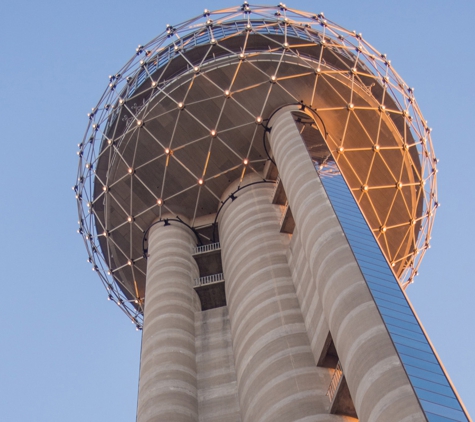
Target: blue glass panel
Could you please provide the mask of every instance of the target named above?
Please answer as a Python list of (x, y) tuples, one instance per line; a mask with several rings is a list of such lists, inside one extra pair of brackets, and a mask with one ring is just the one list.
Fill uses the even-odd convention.
[(366, 225), (366, 223), (355, 211), (341, 205), (338, 205), (332, 204), (341, 216), (345, 218), (345, 224), (347, 224)]
[(406, 337), (398, 335), (399, 334), (392, 334), (393, 341), (396, 343), (417, 349), (418, 350), (426, 352), (430, 354), (432, 354), (432, 350), (431, 348), (426, 341), (423, 342)]
[(402, 336), (411, 338), (415, 340), (421, 341), (425, 341), (425, 337), (422, 332), (422, 331), (416, 329), (408, 330), (407, 329), (396, 326), (386, 323), (386, 325), (391, 334), (398, 334)]
[(394, 279), (394, 275), (389, 271), (387, 267), (382, 266), (374, 267), (376, 266), (371, 266), (368, 262), (362, 261), (360, 266), (362, 270), (363, 274), (373, 275), (375, 276), (379, 276), (385, 279), (393, 281)]
[(362, 265), (370, 265), (375, 266), (379, 268), (381, 272), (388, 274), (392, 274), (392, 273), (386, 263), (379, 259), (378, 260), (379, 256), (370, 250), (359, 247), (353, 251), (357, 258), (358, 262)]
[(350, 220), (345, 214), (345, 220), (342, 224), (343, 227), (353, 229), (354, 231), (358, 231), (360, 234), (364, 235), (368, 235), (368, 230), (366, 222), (363, 220)]
[(367, 257), (361, 258), (361, 255), (357, 254), (355, 254), (355, 256), (360, 264), (360, 268), (365, 275), (366, 270), (371, 270), (382, 274), (387, 278), (391, 277), (390, 276), (386, 268), (380, 264), (372, 262), (371, 262), (370, 258)]
[(426, 360), (426, 361), (438, 364), (438, 362), (434, 355), (431, 353), (427, 353), (405, 345), (403, 345), (399, 343), (395, 343), (396, 349), (397, 349), (399, 353), (403, 353), (407, 355), (416, 357), (419, 359)]
[(437, 403), (444, 406), (456, 409), (458, 409), (458, 401), (453, 397), (447, 397), (447, 396), (427, 391), (422, 389), (416, 388), (415, 390), (420, 398), (425, 400), (431, 402)]
[(339, 210), (346, 209), (352, 214), (356, 216), (359, 214), (355, 213), (355, 209), (349, 204), (345, 200), (339, 193), (334, 190), (330, 190), (330, 195), (334, 196), (333, 197), (332, 205), (334, 208), (338, 208)]
[(424, 410), (429, 420), (434, 422), (450, 420), (467, 420), (437, 359), (409, 305), (371, 230), (368, 226), (343, 178), (341, 176), (326, 177), (320, 174), (321, 180), (363, 275), (371, 292), (408, 375)]
[(368, 268), (369, 269), (373, 269), (384, 275), (384, 277), (390, 280), (394, 279), (394, 275), (387, 265), (383, 262), (377, 260), (377, 255), (373, 255), (372, 257), (362, 256), (361, 258), (357, 257), (357, 260), (364, 273), (364, 269)]
[(375, 243), (374, 239), (371, 239), (361, 238), (355, 234), (350, 233), (345, 231), (345, 235), (348, 237), (351, 237), (351, 242), (353, 242), (361, 246), (363, 246), (369, 250), (374, 250), (378, 252), (382, 255), (380, 251), (379, 246)]
[(388, 266), (384, 260), (383, 262), (383, 256), (374, 252), (374, 251), (361, 245), (357, 245), (355, 255), (358, 251), (362, 259), (358, 259), (363, 265), (368, 262), (374, 264), (372, 265), (377, 265), (387, 273), (392, 275), (392, 272)]
[(350, 235), (351, 234), (358, 236), (360, 239), (364, 239), (370, 242), (373, 241), (374, 241), (374, 237), (371, 232), (368, 231), (366, 232), (359, 231), (358, 228), (356, 228), (352, 226), (353, 227), (348, 227), (345, 231), (345, 232), (348, 231)]
[(415, 324), (417, 325), (417, 322), (413, 315), (405, 314), (402, 313), (386, 307), (381, 306), (379, 307), (380, 313), (384, 316), (390, 316), (399, 320)]
[(426, 360), (419, 359), (413, 356), (406, 355), (402, 353), (400, 353), (401, 360), (402, 360), (404, 364), (409, 365), (423, 369), (432, 372), (442, 375), (443, 375), (443, 373), (439, 365), (435, 363), (426, 361)]
[(377, 280), (375, 281), (367, 282), (367, 283), (370, 288), (372, 292), (379, 292), (384, 293), (388, 295), (396, 297), (400, 297), (400, 292), (399, 292), (393, 288), (394, 287), (388, 284), (389, 283), (386, 284), (382, 281)]
[(373, 245), (369, 244), (370, 240), (364, 239), (348, 232), (345, 232), (346, 236), (350, 238), (353, 245), (357, 250), (364, 254), (369, 256), (380, 257), (379, 261), (383, 262), (382, 260), (383, 256), (379, 250), (378, 250), (374, 244)]
[(429, 381), (413, 376), (409, 376), (410, 380), (414, 387), (417, 387), (424, 390), (437, 393), (448, 396), (454, 396), (451, 388), (447, 386), (439, 384)]
[(388, 278), (380, 277), (376, 275), (365, 274), (365, 280), (373, 282), (379, 284), (383, 284), (390, 288), (394, 288), (400, 291), (399, 285), (395, 281), (394, 279), (392, 280)]
[[(348, 230), (353, 233), (360, 237), (363, 237), (368, 236), (368, 232), (366, 228), (365, 230), (364, 224), (367, 224), (364, 222), (359, 222), (349, 221), (344, 224), (342, 224), (342, 226), (345, 232)], [(349, 218), (347, 217), (345, 216), (345, 218)]]
[[(385, 262), (384, 257), (380, 251), (381, 250), (376, 249), (376, 245), (374, 245), (374, 239), (362, 237), (355, 234), (347, 230), (345, 234), (348, 240), (352, 245), (355, 249), (366, 256), (370, 257), (375, 260), (379, 264), (384, 264)], [(373, 242), (373, 244), (370, 243)]]
[(373, 295), (375, 302), (378, 306), (378, 307), (387, 309), (401, 313), (412, 317), (412, 312), (406, 308), (396, 303), (382, 299), (376, 296), (380, 294), (379, 292), (374, 292), (374, 295)]
[[(435, 382), (430, 381), (421, 379), (416, 377), (410, 376), (411, 381), (413, 386), (425, 391), (430, 392), (437, 395), (446, 397), (456, 401), (458, 403), (453, 390), (445, 385), (438, 384)], [(430, 401), (429, 396), (422, 397), (420, 398), (424, 398)], [(452, 405), (447, 404), (448, 402), (444, 405), (451, 407)], [(438, 403), (438, 401), (435, 402)]]
[(468, 420), (464, 414), (461, 410), (457, 410), (440, 405), (430, 402), (424, 400), (420, 400), (422, 406), (425, 411), (441, 416), (446, 417), (455, 421), (466, 421)]
[(379, 311), (383, 317), (388, 316), (393, 317), (391, 318), (397, 319), (403, 322), (407, 322), (411, 324), (418, 325), (416, 320), (413, 314), (400, 312), (395, 309), (393, 309), (388, 306), (379, 299), (377, 299), (381, 302), (378, 305)]
[(394, 282), (394, 276), (381, 271), (378, 271), (372, 270), (368, 268), (369, 269), (365, 269), (365, 271), (362, 271), (365, 276), (368, 274), (379, 278)]
[(454, 419), (448, 418), (438, 415), (433, 414), (429, 412), (425, 412), (429, 422), (454, 422)]
[(358, 210), (355, 210), (354, 207), (348, 206), (348, 202), (347, 204), (344, 200), (335, 200), (332, 202), (332, 206), (340, 212), (346, 217), (350, 217), (352, 219), (350, 220), (345, 220), (345, 223), (351, 221), (364, 222), (366, 221), (362, 218), (361, 213), (358, 213)]
[(355, 244), (353, 245), (361, 250), (365, 250), (369, 252), (374, 253), (378, 256), (379, 256), (383, 257), (380, 251), (375, 248), (377, 247), (373, 245), (375, 244), (371, 244), (367, 241), (349, 233), (345, 233), (347, 238), (351, 244)]
[(391, 324), (394, 326), (401, 327), (405, 329), (414, 331), (415, 332), (419, 332), (419, 327), (417, 323), (415, 322), (409, 322), (400, 320), (389, 315), (381, 314), (384, 322), (387, 324)]
[(373, 293), (373, 296), (378, 297), (382, 299), (392, 301), (401, 305), (405, 305), (405, 298), (402, 294), (402, 293), (397, 291), (393, 289), (389, 289), (376, 285), (371, 288), (371, 292)]
[(398, 288), (391, 284), (378, 279), (373, 279), (370, 281), (366, 280), (372, 292), (375, 291), (383, 292), (387, 294), (398, 298), (403, 297), (402, 294)]
[(327, 188), (327, 193), (333, 197), (335, 202), (339, 204), (341, 204), (347, 207), (351, 207), (351, 204), (349, 204), (344, 201), (344, 197), (345, 195), (341, 187), (339, 187), (334, 185), (332, 186)]
[(371, 246), (375, 248), (379, 249), (379, 246), (375, 243), (374, 238), (374, 236), (370, 233), (372, 232), (367, 232), (365, 236), (361, 236), (359, 235), (361, 234), (356, 231), (353, 232), (350, 227), (348, 230), (345, 230), (345, 235), (348, 236), (352, 237), (353, 241), (355, 242), (362, 243), (366, 246)]
[(409, 365), (405, 365), (406, 370), (409, 375), (412, 375), (420, 378), (426, 380), (434, 382), (439, 384), (448, 386), (445, 376), (438, 374), (419, 368)]
[[(379, 253), (373, 249), (369, 248), (363, 244), (359, 243), (356, 243), (353, 248), (354, 255), (360, 255), (363, 260), (366, 256), (366, 259), (370, 258), (371, 260), (375, 261), (380, 265), (382, 265), (381, 261), (385, 258)], [(356, 259), (360, 260), (359, 256)]]

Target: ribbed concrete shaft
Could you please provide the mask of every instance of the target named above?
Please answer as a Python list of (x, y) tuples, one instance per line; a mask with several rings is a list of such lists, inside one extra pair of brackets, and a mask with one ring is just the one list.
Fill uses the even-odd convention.
[(320, 383), (296, 295), (279, 230), (279, 207), (271, 204), (271, 197), (274, 187), (270, 184), (258, 184), (243, 189), (234, 201), (226, 204), (220, 215), (219, 225), (226, 289), (241, 410), (243, 422), (288, 422), (326, 420), (317, 418), (316, 414), (328, 412), (328, 400), (325, 396), (326, 387)]
[(338, 354), (343, 367), (359, 419), (366, 422), (380, 421), (389, 422), (426, 421), (421, 408), (391, 340), (340, 226), (289, 111), (283, 108), (271, 120), (270, 144), (308, 262)]
[(149, 235), (149, 256), (147, 265), (146, 298), (142, 344), (137, 422), (187, 422), (198, 421), (197, 380), (196, 370), (194, 313), (199, 302), (192, 284), (193, 279), (198, 276), (198, 269), (191, 253), (196, 240), (191, 230), (184, 225), (173, 221), (168, 227), (161, 223), (153, 226)]

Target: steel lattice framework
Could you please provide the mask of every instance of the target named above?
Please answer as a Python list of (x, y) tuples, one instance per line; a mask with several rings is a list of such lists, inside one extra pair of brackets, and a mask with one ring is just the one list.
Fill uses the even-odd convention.
[(112, 300), (141, 328), (146, 268), (143, 246), (144, 235), (152, 222), (166, 214), (185, 215), (193, 228), (200, 228), (200, 218), (217, 212), (221, 203), (220, 198), (227, 184), (251, 171), (260, 175), (268, 158), (264, 140), (269, 118), (276, 109), (287, 104), (298, 103), (316, 117), (310, 124), (325, 142), (328, 152), (314, 161), (323, 170), (335, 163), (350, 187), (383, 251), (404, 288), (412, 282), (428, 245), (437, 206), (436, 165), (429, 128), (420, 111), (412, 91), (395, 71), (390, 61), (355, 32), (346, 30), (325, 17), (288, 8), (282, 4), (274, 7), (245, 4), (241, 6), (214, 11), (205, 10), (203, 14), (175, 26), (167, 25), (163, 33), (145, 45), (139, 45), (133, 57), (115, 74), (109, 77), (109, 83), (98, 103), (88, 115), (88, 128), (78, 150), (79, 164), (77, 181), (74, 187), (79, 211), (79, 232), (84, 239), (92, 269), (98, 273)]

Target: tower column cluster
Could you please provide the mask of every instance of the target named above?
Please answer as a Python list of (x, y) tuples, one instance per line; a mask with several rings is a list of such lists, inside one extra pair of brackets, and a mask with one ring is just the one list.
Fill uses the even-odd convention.
[[(228, 378), (226, 403), (240, 413), (232, 413), (233, 420), (243, 422), (344, 421), (354, 420), (351, 416), (332, 414), (328, 391), (336, 365), (323, 364), (329, 338), (333, 343), (344, 371), (351, 403), (360, 419), (370, 421), (424, 421), (425, 417), (350, 247), (309, 155), (292, 115), (294, 106), (280, 110), (269, 122), (271, 129), (269, 140), (283, 186), (296, 223), (293, 237), (281, 233), (281, 206), (273, 204), (274, 184), (262, 183), (262, 178), (250, 175), (239, 181), (241, 188), (226, 202), (233, 185), (224, 193), (218, 222), (228, 312), (221, 313), (223, 338), (227, 319), (235, 368)], [(197, 239), (187, 225), (174, 222), (154, 224), (150, 230), (147, 275), (147, 301), (145, 305), (138, 415), (138, 422), (218, 420), (227, 411), (216, 405), (212, 385), (204, 379), (220, 373), (219, 362), (214, 369), (208, 365), (202, 383), (207, 388), (200, 393), (200, 368), (197, 364), (195, 327), (199, 322), (201, 332), (207, 332), (208, 318), (197, 317), (202, 310), (193, 285), (200, 272), (192, 254)], [(213, 353), (220, 363), (220, 346), (214, 345), (212, 337), (200, 335), (200, 353)], [(311, 299), (302, 292), (314, 292)]]
[[(223, 195), (218, 223), (227, 308), (226, 312), (202, 311), (199, 298), (194, 288), (200, 272), (192, 253), (197, 239), (190, 227), (177, 221), (162, 221), (152, 225), (148, 241), (149, 247), (138, 412), (138, 422), (173, 421), (218, 421), (225, 417), (235, 422), (351, 421), (356, 416), (363, 421), (426, 421), (425, 416), (410, 380), (343, 229), (308, 152), (293, 115), (297, 108), (291, 105), (278, 111), (270, 121), (269, 143), (295, 224), (293, 236), (282, 233), (282, 206), (274, 204), (277, 188), (257, 175), (248, 175), (230, 185)], [(341, 367), (344, 375), (335, 384), (333, 394), (328, 393)], [(219, 365), (230, 359), (235, 363), (224, 368)], [(219, 335), (209, 335), (214, 329)], [(230, 195), (235, 186), (241, 187)]]

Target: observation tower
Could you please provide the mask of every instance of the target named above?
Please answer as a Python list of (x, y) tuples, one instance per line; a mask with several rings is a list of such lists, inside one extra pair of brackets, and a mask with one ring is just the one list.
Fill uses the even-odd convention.
[(429, 242), (437, 206), (436, 163), (430, 133), (412, 92), (386, 57), (364, 40), (361, 34), (344, 29), (321, 14), (303, 12), (284, 6), (244, 5), (205, 13), (175, 26), (167, 25), (159, 36), (139, 48), (123, 68), (109, 78), (108, 86), (89, 115), (88, 129), (79, 147), (79, 169), (75, 189), (79, 214), (79, 226), (91, 263), (107, 290), (108, 298), (117, 304), (139, 330), (143, 329), (137, 421), (240, 421), (244, 422), (339, 421), (466, 421), (470, 419), (404, 292), (413, 280)]

